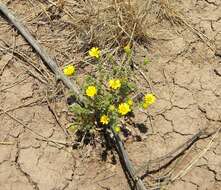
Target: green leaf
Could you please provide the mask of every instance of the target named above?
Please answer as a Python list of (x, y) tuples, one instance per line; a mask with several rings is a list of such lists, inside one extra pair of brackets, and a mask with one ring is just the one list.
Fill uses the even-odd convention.
[(119, 125), (115, 125), (114, 127), (113, 125), (113, 128), (115, 132), (115, 133), (119, 133), (121, 131), (121, 127), (120, 129)]
[(146, 65), (150, 64), (150, 62), (148, 58), (144, 58), (144, 65)]
[(73, 133), (77, 131), (78, 130), (78, 126), (77, 125), (72, 123), (72, 124), (69, 125), (68, 130)]
[(91, 124), (86, 124), (84, 127), (85, 132), (86, 131), (89, 131), (95, 126)]

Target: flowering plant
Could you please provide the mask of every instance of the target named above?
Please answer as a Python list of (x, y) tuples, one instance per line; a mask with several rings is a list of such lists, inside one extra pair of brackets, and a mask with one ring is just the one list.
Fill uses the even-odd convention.
[[(120, 121), (125, 117), (129, 117), (133, 114), (131, 114), (135, 108), (141, 105), (142, 108), (145, 109), (155, 102), (156, 98), (153, 94), (146, 94), (143, 99), (141, 103), (134, 102), (131, 96), (136, 90), (136, 86), (130, 79), (131, 68), (129, 62), (131, 61), (130, 57), (132, 53), (131, 47), (127, 45), (124, 49), (126, 60), (120, 63), (116, 63), (108, 64), (112, 67), (107, 70), (104, 66), (100, 49), (94, 47), (89, 50), (89, 56), (97, 62), (96, 65), (98, 70), (95, 75), (94, 73), (87, 75), (82, 86), (82, 93), (85, 98), (84, 107), (77, 104), (70, 105), (70, 111), (74, 113), (73, 123), (68, 127), (75, 131), (88, 132), (93, 133), (100, 129), (106, 129), (112, 126), (116, 133), (120, 132), (121, 128)], [(110, 59), (106, 59), (107, 64), (111, 61), (113, 61), (113, 57), (110, 57)], [(64, 73), (69, 77), (71, 72), (67, 72), (66, 73), (64, 69)], [(71, 71), (72, 67), (69, 67), (69, 70)]]

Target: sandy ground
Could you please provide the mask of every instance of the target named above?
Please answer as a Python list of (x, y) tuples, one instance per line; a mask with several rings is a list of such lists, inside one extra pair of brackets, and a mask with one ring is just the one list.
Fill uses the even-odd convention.
[[(130, 189), (119, 162), (113, 164), (111, 160), (102, 161), (100, 155), (101, 151), (99, 147), (91, 151), (89, 146), (81, 150), (74, 150), (64, 147), (58, 143), (47, 142), (49, 138), (61, 142), (65, 142), (66, 137), (61, 127), (65, 127), (68, 121), (63, 87), (55, 82), (48, 70), (43, 66), (41, 61), (23, 39), (0, 17), (0, 108), (6, 112), (0, 111), (0, 142), (7, 142), (6, 144), (0, 143), (0, 190), (98, 190), (102, 189), (119, 190)], [(191, 20), (192, 25), (206, 35), (215, 49), (216, 53), (190, 29), (181, 27), (173, 27), (167, 22), (162, 21), (151, 28), (154, 32), (154, 37), (148, 50), (142, 47), (137, 47), (135, 59), (139, 61), (147, 55), (151, 62), (145, 70), (151, 82), (153, 90), (157, 96), (158, 102), (148, 111), (152, 118), (150, 120), (145, 113), (139, 113), (134, 120), (138, 123), (145, 123), (147, 127), (147, 132), (142, 134), (142, 141), (132, 141), (125, 144), (131, 159), (137, 168), (144, 162), (164, 155), (176, 148), (201, 129), (207, 127), (215, 129), (221, 126), (221, 0), (181, 0), (177, 5)], [(202, 153), (210, 142), (212, 137), (198, 141), (173, 170), (174, 182), (162, 188), (170, 190), (221, 190), (221, 155), (220, 136), (217, 135), (207, 152), (182, 176), (175, 178), (196, 156)], [(75, 58), (69, 53), (73, 45), (70, 39), (66, 38), (65, 28), (72, 28), (67, 24), (65, 16), (57, 18), (48, 23), (41, 14), (32, 18), (29, 12), (31, 6), (31, 12), (39, 12), (27, 1), (13, 1), (9, 6), (28, 27), (32, 33), (38, 40), (57, 61), (60, 66), (64, 62), (76, 62), (81, 53), (75, 53)], [(49, 107), (49, 105), (44, 97), (47, 92), (51, 103)], [(148, 87), (144, 80), (140, 79), (143, 89)], [(161, 173), (154, 173), (154, 177), (163, 175)], [(148, 180), (144, 179), (145, 183), (149, 185)]]

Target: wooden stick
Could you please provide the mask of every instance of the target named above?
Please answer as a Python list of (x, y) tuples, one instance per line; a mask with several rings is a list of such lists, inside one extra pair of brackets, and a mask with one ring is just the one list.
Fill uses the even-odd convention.
[[(78, 88), (77, 84), (69, 80), (60, 70), (55, 61), (53, 61), (32, 36), (25, 28), (15, 17), (16, 16), (12, 15), (6, 6), (0, 3), (0, 13), (2, 13), (5, 18), (13, 24), (13, 25), (21, 34), (33, 48), (40, 56), (42, 59), (50, 68), (54, 73), (58, 79), (62, 80), (65, 85), (74, 93), (78, 103), (81, 105), (84, 105), (83, 101), (84, 99), (80, 92), (79, 88)], [(128, 158), (128, 155), (119, 136), (115, 132), (111, 127), (114, 138), (116, 143), (115, 145), (118, 151), (120, 159), (122, 160), (129, 175), (132, 179), (137, 190), (146, 190), (145, 186), (144, 186), (142, 181), (137, 177), (136, 177), (134, 168), (133, 168), (132, 164)]]
[(14, 142), (6, 142), (2, 141), (4, 142), (0, 142), (0, 145), (14, 145)]

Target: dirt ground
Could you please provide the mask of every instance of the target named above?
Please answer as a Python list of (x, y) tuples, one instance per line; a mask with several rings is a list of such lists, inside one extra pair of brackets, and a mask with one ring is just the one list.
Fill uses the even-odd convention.
[[(63, 86), (55, 81), (54, 77), (31, 48), (16, 31), (12, 28), (0, 16), (0, 168), (0, 190), (99, 190), (103, 189), (118, 190), (127, 190), (129, 186), (116, 154), (117, 163), (113, 163), (110, 159), (102, 162), (101, 155), (101, 146), (93, 149), (89, 146), (79, 150), (63, 146), (61, 142), (66, 142), (66, 135), (62, 129), (69, 123), (66, 102), (67, 93)], [(147, 48), (140, 46), (136, 47), (135, 60), (142, 60), (146, 55), (150, 60), (150, 64), (146, 66), (145, 73), (149, 78), (153, 91), (157, 97), (157, 103), (148, 110), (149, 117), (144, 113), (139, 112), (134, 119), (136, 123), (145, 123), (147, 131), (141, 134), (142, 141), (135, 140), (124, 142), (130, 157), (136, 168), (142, 167), (144, 162), (162, 156), (175, 149), (190, 138), (201, 129), (208, 127), (215, 130), (221, 127), (221, 0), (179, 0), (176, 5), (189, 18), (190, 23), (204, 35), (203, 40), (194, 31), (187, 27), (171, 26), (170, 22), (164, 21), (160, 22), (149, 28), (154, 34), (151, 39), (151, 45)], [(208, 138), (200, 140), (175, 164), (162, 172), (155, 172), (152, 177), (160, 177), (166, 172), (172, 171), (171, 183), (163, 185), (160, 181), (154, 185), (159, 189), (172, 190), (221, 190), (221, 139), (219, 133)], [(66, 14), (49, 20), (48, 15), (43, 12), (44, 7), (36, 6), (38, 1), (14, 0), (8, 4), (9, 8), (14, 11), (39, 42), (61, 66), (65, 63), (77, 63), (84, 54), (80, 52), (70, 53), (75, 51), (75, 46), (71, 41), (70, 34), (72, 30)], [(152, 186), (149, 182), (151, 175), (143, 180), (147, 186)], [(143, 88), (148, 88), (146, 81), (140, 78)], [(10, 1), (3, 0), (3, 4)], [(195, 160), (191, 166), (187, 165)]]

